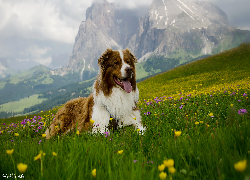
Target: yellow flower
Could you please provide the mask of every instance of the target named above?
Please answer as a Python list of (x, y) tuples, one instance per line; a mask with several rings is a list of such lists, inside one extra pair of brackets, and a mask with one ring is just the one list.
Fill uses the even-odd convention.
[(45, 156), (45, 152), (44, 154), (43, 151), (40, 151), (38, 155), (35, 157), (34, 156), (34, 161), (39, 159), (43, 156), (41, 155)]
[(243, 160), (241, 161), (240, 161), (234, 164), (234, 167), (237, 171), (242, 172), (246, 169), (247, 161), (248, 160)]
[(140, 130), (138, 127), (137, 131), (139, 132)]
[(175, 131), (175, 135), (176, 137), (180, 136), (182, 132), (180, 131)]
[(162, 172), (159, 174), (159, 178), (162, 180), (166, 179), (167, 175), (165, 172)]
[(195, 122), (195, 125), (198, 125), (199, 123), (200, 122)]
[(163, 171), (165, 169), (165, 165), (163, 164), (162, 164), (158, 166), (159, 171)]
[(43, 113), (43, 111), (40, 112)]
[(53, 152), (51, 153), (55, 156), (57, 156), (57, 153)]
[(135, 118), (132, 119), (136, 120), (136, 116)]
[(95, 178), (96, 176), (96, 169), (93, 169), (92, 172), (93, 177)]
[(174, 165), (174, 160), (172, 159), (168, 159), (170, 160), (164, 160), (163, 162), (166, 167), (173, 167)]
[(93, 124), (95, 121), (92, 119), (90, 119), (90, 123)]
[(207, 115), (212, 116), (213, 116), (213, 113), (210, 113)]
[(59, 126), (55, 126), (55, 129), (59, 128), (57, 127)]
[(45, 138), (46, 136), (46, 134), (42, 134), (42, 138)]
[(6, 153), (10, 155), (13, 153), (14, 149), (10, 150), (6, 150)]
[(232, 107), (233, 107), (233, 104), (229, 105)]
[(169, 167), (168, 170), (170, 173), (174, 174), (176, 171), (177, 170), (173, 167)]
[(16, 136), (19, 136), (19, 134), (17, 133), (13, 134)]
[(27, 164), (26, 164), (21, 163), (17, 164), (17, 169), (18, 169), (20, 173), (24, 173), (27, 169), (28, 165), (27, 167)]
[(79, 131), (77, 130), (76, 134), (79, 135)]
[(39, 153), (35, 158), (34, 156), (34, 161), (40, 159), (41, 158), (41, 154)]
[(117, 154), (122, 154), (123, 152), (123, 150), (121, 150), (117, 152), (119, 153)]
[(200, 121), (201, 124), (203, 124), (203, 121)]
[(110, 121), (114, 120), (112, 119), (114, 118), (110, 118)]

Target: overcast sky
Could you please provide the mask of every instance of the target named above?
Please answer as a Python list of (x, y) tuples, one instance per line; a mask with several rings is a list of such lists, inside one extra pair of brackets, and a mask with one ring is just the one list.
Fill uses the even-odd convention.
[[(28, 67), (27, 62), (30, 66), (32, 60), (48, 66), (52, 60), (51, 56), (71, 52), (73, 47), (76, 35), (81, 21), (85, 20), (85, 13), (87, 8), (92, 4), (93, 0), (0, 0), (0, 63), (11, 66), (11, 62), (15, 62), (18, 67), (15, 68), (25, 68), (20, 66), (22, 64)], [(218, 6), (227, 14), (229, 22), (234, 26), (240, 29), (250, 30), (250, 0), (206, 0)], [(141, 6), (149, 6), (152, 0), (107, 0), (110, 2), (118, 3), (122, 6), (130, 8), (135, 8)]]

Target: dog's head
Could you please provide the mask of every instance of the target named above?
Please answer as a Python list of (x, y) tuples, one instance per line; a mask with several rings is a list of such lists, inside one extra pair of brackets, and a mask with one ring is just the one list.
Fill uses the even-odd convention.
[(129, 93), (133, 90), (134, 92), (136, 89), (136, 78), (135, 63), (137, 63), (137, 59), (136, 58), (128, 49), (116, 51), (114, 51), (111, 49), (107, 49), (103, 54), (98, 60), (98, 64), (100, 67), (101, 78), (103, 85), (104, 83), (103, 88), (107, 88), (108, 89), (103, 89), (104, 92), (110, 92), (113, 86), (114, 87), (119, 87), (123, 90)]

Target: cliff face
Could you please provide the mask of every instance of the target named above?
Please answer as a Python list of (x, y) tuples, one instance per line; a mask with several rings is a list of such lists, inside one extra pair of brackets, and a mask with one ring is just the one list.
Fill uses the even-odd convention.
[(70, 72), (90, 70), (98, 70), (97, 60), (107, 48), (120, 49), (129, 48), (136, 56), (141, 61), (146, 60), (149, 55), (153, 53), (166, 55), (180, 51), (196, 54), (197, 55), (217, 53), (236, 46), (241, 42), (245, 41), (244, 37), (240, 39), (235, 38), (236, 30), (229, 25), (226, 14), (219, 8), (210, 3), (204, 2), (196, 2), (181, 0), (154, 0), (149, 8), (148, 13), (143, 17), (137, 17), (135, 10), (123, 9), (119, 8), (105, 0), (94, 4), (86, 10), (86, 21), (83, 21), (80, 25), (78, 33), (75, 39), (75, 43), (71, 57), (67, 65), (60, 69), (53, 71), (53, 74), (63, 75)]

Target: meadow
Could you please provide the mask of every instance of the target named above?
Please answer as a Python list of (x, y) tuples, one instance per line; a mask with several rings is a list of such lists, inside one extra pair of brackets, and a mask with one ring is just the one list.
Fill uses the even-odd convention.
[(208, 58), (184, 65), (138, 83), (138, 87), (140, 91), (140, 101), (139, 106), (143, 122), (148, 130), (142, 135), (140, 131), (128, 127), (112, 132), (107, 132), (103, 135), (99, 134), (72, 132), (67, 135), (58, 135), (47, 141), (44, 137), (44, 132), (52, 120), (59, 107), (43, 112), (17, 120), (14, 118), (1, 120), (0, 139), (0, 175), (1, 179), (11, 178), (16, 179), (129, 179), (231, 179), (250, 179), (250, 124), (249, 120), (250, 104), (249, 100), (250, 90), (250, 45), (243, 44), (239, 47)]

